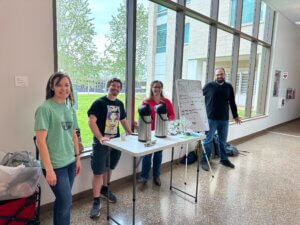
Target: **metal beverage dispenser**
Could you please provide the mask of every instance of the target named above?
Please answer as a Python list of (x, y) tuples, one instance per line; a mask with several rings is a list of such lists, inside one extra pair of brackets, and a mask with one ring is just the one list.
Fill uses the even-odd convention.
[(158, 137), (162, 138), (167, 136), (168, 130), (167, 126), (167, 122), (169, 119), (167, 113), (167, 108), (165, 103), (161, 103), (163, 104), (156, 105), (154, 108), (154, 109), (156, 113), (155, 131), (155, 136)]
[(151, 109), (149, 105), (150, 104), (145, 103), (145, 105), (140, 106), (138, 109), (139, 116), (138, 125), (138, 141), (145, 142), (150, 141), (151, 139)]

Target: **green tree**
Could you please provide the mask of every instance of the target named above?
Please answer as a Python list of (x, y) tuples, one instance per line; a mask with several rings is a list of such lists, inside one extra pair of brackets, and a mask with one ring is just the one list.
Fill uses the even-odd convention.
[[(126, 7), (124, 3), (121, 3), (118, 9), (117, 15), (113, 16), (109, 23), (110, 27), (110, 32), (106, 36), (108, 43), (105, 47), (104, 57), (101, 60), (101, 68), (103, 68), (106, 74), (119, 77), (124, 80), (126, 72)], [(146, 79), (146, 61), (148, 33), (148, 13), (146, 9), (143, 4), (137, 4), (137, 13), (136, 36), (136, 80), (142, 80)]]
[(100, 71), (100, 65), (95, 44), (92, 42), (96, 34), (94, 27), (93, 19), (89, 17), (91, 13), (88, 0), (56, 0), (57, 8), (57, 40), (58, 60), (59, 70), (67, 72), (71, 75), (73, 80), (78, 84), (89, 86), (90, 81), (99, 75)]

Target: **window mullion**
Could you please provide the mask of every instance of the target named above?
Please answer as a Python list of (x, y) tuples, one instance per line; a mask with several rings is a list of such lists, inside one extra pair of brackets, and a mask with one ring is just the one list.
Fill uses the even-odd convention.
[[(237, 75), (238, 67), (239, 54), (240, 42), (240, 38), (239, 34), (235, 34), (233, 38), (232, 55), (231, 75), (231, 83), (233, 87), (234, 91), (237, 91), (235, 90), (236, 88)], [(237, 0), (236, 4), (235, 19), (235, 28), (238, 30), (242, 29), (241, 28), (242, 12), (242, 8), (243, 0)]]
[[(182, 78), (182, 72), (183, 56), (184, 40), (185, 20), (185, 16), (183, 12), (184, 11), (177, 11), (176, 14), (176, 28), (175, 32), (174, 59), (173, 80), (173, 89), (172, 87), (173, 92), (172, 99), (176, 116), (176, 118), (179, 118), (179, 113), (177, 96), (176, 89), (176, 80)], [(183, 5), (185, 4), (185, 0), (178, 0), (178, 3)]]
[(246, 102), (245, 117), (250, 117), (251, 115), (252, 103), (253, 97), (253, 93), (255, 74), (256, 63), (257, 51), (257, 44), (256, 42), (252, 42), (251, 44), (251, 48), (249, 62), (249, 71), (248, 84)]
[(259, 27), (260, 20), (261, 4), (261, 0), (256, 0), (255, 2), (254, 11), (253, 26), (252, 33), (252, 37), (253, 35), (256, 39), (258, 37)]
[(127, 117), (130, 127), (132, 127), (134, 123), (134, 115), (135, 93), (135, 74), (136, 52), (136, 9), (137, 1), (135, 0), (127, 0), (127, 4), (126, 29), (126, 84), (126, 105)]
[[(217, 37), (217, 28), (216, 24), (211, 24), (209, 30), (209, 39), (208, 44), (209, 42), (208, 50), (207, 63), (207, 67), (206, 82), (213, 80), (214, 76), (215, 62), (216, 49)], [(211, 2), (211, 9), (210, 16), (212, 19), (217, 20), (218, 18), (219, 0), (215, 0)]]

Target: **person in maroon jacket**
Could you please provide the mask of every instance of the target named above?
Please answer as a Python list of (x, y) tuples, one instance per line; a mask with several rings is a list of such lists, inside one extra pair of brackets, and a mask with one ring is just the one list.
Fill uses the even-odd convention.
[[(155, 130), (155, 115), (154, 106), (159, 105), (157, 104), (165, 103), (167, 108), (169, 121), (170, 120), (174, 120), (175, 116), (173, 106), (170, 100), (164, 97), (163, 92), (163, 83), (160, 81), (156, 80), (151, 83), (150, 93), (150, 97), (145, 100), (142, 104), (145, 104), (145, 102), (149, 104), (151, 109), (151, 117), (152, 119), (151, 130)], [(162, 160), (162, 151), (159, 151), (154, 153), (153, 161), (153, 178), (154, 182), (157, 186), (161, 186), (160, 175), (160, 168)], [(142, 170), (139, 182), (145, 185), (146, 185), (149, 176), (149, 172), (151, 168), (151, 162), (152, 156), (153, 154), (148, 154), (143, 157), (142, 166)]]

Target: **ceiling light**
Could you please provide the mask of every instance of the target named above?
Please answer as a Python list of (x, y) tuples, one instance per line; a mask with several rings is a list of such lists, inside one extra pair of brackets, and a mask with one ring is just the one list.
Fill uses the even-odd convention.
[(300, 25), (300, 21), (296, 21), (295, 23), (296, 25)]

